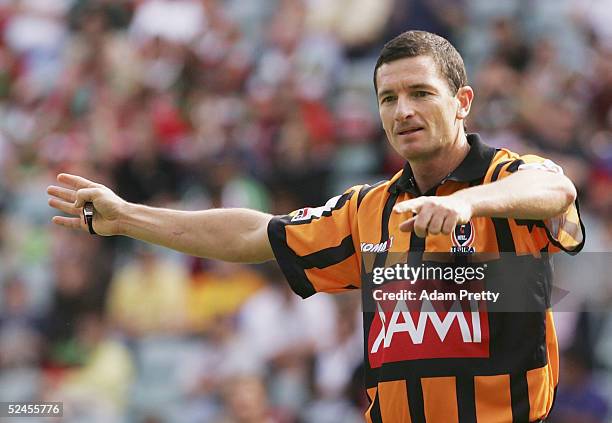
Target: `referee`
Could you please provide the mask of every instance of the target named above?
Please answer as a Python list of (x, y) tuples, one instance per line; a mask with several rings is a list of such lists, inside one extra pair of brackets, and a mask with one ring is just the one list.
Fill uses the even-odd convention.
[[(364, 307), (366, 389), (371, 402), (365, 416), (367, 422), (404, 423), (499, 423), (544, 421), (551, 409), (558, 380), (558, 349), (550, 305), (551, 282), (544, 254), (562, 251), (578, 253), (584, 244), (584, 228), (579, 218), (576, 189), (557, 164), (536, 155), (522, 156), (507, 150), (491, 148), (476, 134), (466, 134), (464, 125), (474, 98), (461, 56), (447, 40), (429, 32), (409, 31), (386, 43), (374, 68), (374, 83), (382, 125), (393, 148), (406, 160), (405, 167), (390, 179), (377, 184), (352, 187), (320, 207), (299, 209), (285, 216), (274, 216), (247, 209), (215, 209), (192, 212), (148, 207), (124, 201), (106, 187), (76, 175), (60, 174), (57, 179), (60, 185), (48, 187), (49, 205), (72, 217), (54, 216), (53, 223), (102, 235), (122, 235), (160, 245), (192, 255), (234, 262), (261, 262), (276, 259), (293, 290), (304, 298), (316, 293), (361, 289)], [(401, 299), (384, 305), (373, 300), (374, 291), (397, 282), (376, 284), (370, 276), (376, 267), (387, 268), (404, 262), (416, 266), (438, 253), (456, 257), (455, 263), (464, 263), (477, 253), (531, 257), (545, 270), (522, 289), (540, 308), (521, 313), (489, 312), (482, 308), (464, 309), (464, 302), (456, 302), (451, 311), (438, 311), (427, 299), (416, 312)]]

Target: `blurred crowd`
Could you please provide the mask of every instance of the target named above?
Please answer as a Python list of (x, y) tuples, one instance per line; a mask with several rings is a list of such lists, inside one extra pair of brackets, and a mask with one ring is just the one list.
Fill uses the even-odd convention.
[[(393, 175), (404, 164), (387, 144), (378, 117), (372, 82), (373, 65), (384, 42), (406, 29), (425, 29), (449, 38), (464, 56), (476, 98), (467, 126), (470, 132), (479, 132), (488, 144), (544, 155), (559, 163), (578, 188), (587, 234), (586, 258), (559, 262), (574, 302), (570, 311), (555, 314), (563, 356), (562, 381), (551, 422), (609, 422), (612, 393), (612, 303), (607, 255), (612, 250), (612, 6), (609, 0), (554, 0), (494, 2), (475, 0), (0, 0), (0, 401), (43, 400), (64, 401), (64, 422), (358, 423), (366, 406), (361, 371), (363, 352), (359, 294), (332, 296), (321, 294), (304, 301), (292, 294), (275, 264), (245, 266), (197, 259), (120, 238), (103, 239), (52, 227), (44, 190), (60, 171), (76, 173), (108, 185), (129, 201), (185, 209), (240, 206), (280, 214), (305, 206), (315, 206), (355, 184), (375, 182)], [(592, 263), (590, 277), (584, 277), (585, 263)]]

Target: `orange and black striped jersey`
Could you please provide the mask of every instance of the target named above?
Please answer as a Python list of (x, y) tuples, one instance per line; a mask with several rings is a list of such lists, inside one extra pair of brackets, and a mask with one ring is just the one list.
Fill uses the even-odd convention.
[[(505, 149), (495, 149), (481, 142), (478, 134), (468, 134), (470, 151), (462, 163), (438, 185), (426, 193), (419, 192), (408, 164), (388, 181), (351, 188), (320, 207), (301, 209), (285, 216), (274, 216), (268, 227), (268, 235), (276, 258), (293, 290), (304, 298), (319, 292), (331, 293), (361, 288), (363, 304), (366, 390), (371, 401), (365, 421), (375, 423), (435, 423), (476, 422), (480, 423), (533, 422), (545, 418), (551, 409), (558, 380), (558, 350), (551, 308), (551, 270), (547, 254), (562, 250), (574, 254), (583, 247), (585, 234), (576, 201), (562, 216), (542, 221), (499, 218), (475, 217), (468, 224), (458, 225), (450, 236), (441, 234), (422, 238), (399, 231), (399, 224), (409, 216), (391, 212), (395, 203), (422, 195), (448, 195), (468, 187), (493, 182), (523, 169), (541, 169), (545, 171), (562, 172), (552, 161), (533, 155), (521, 156)], [(397, 282), (380, 284), (371, 278), (377, 267), (388, 269), (400, 263), (417, 266), (436, 261), (437, 254), (450, 259), (454, 265), (469, 263), (479, 252), (494, 257), (486, 263), (498, 263), (502, 254), (510, 254), (516, 258), (529, 260), (528, 271), (501, 266), (502, 285), (520, 294), (519, 301), (533, 302), (539, 307), (519, 312), (507, 309), (494, 311), (471, 301), (450, 301), (450, 308), (441, 311), (426, 300), (416, 301), (420, 308), (414, 309), (397, 296), (386, 302), (378, 297), (377, 288), (394, 286)]]

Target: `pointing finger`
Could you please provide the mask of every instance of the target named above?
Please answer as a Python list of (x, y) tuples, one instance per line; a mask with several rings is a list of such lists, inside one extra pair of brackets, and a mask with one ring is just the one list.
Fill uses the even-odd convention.
[(418, 213), (424, 201), (420, 198), (413, 199), (401, 202), (395, 205), (393, 209), (394, 212), (399, 213), (409, 212)]

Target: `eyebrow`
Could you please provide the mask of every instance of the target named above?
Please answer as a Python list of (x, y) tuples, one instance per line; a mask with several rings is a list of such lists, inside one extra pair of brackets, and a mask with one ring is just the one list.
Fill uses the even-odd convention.
[[(413, 84), (408, 86), (409, 89), (413, 90), (424, 89), (437, 92), (436, 88), (428, 84), (423, 83), (419, 83), (417, 84)], [(389, 89), (382, 91), (378, 94), (378, 96), (376, 97), (380, 98), (388, 94), (390, 94), (394, 92), (393, 90)]]

